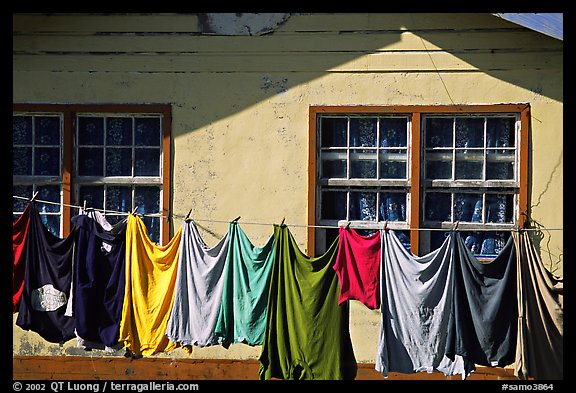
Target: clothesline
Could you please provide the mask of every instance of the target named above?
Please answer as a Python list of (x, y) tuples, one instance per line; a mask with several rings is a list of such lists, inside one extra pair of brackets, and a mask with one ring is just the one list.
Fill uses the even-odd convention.
[[(487, 228), (463, 228), (465, 229), (454, 227), (456, 228), (390, 228), (393, 229), (403, 231), (462, 231), (470, 231), (474, 232), (485, 231), (503, 231), (503, 229)], [(292, 227), (311, 228), (338, 229), (342, 225), (325, 225), (303, 224), (288, 224)], [(562, 231), (564, 228), (548, 228), (539, 226), (536, 228), (518, 228), (520, 229), (511, 228), (505, 230), (532, 231)], [(189, 216), (185, 216), (170, 214), (168, 216), (155, 214), (147, 214), (137, 213), (137, 215), (145, 217), (151, 217), (179, 219), (187, 219)], [(34, 201), (42, 203), (64, 206), (73, 208), (84, 209), (83, 206), (68, 204), (57, 202), (42, 200), (32, 198)], [(99, 209), (90, 207), (89, 209), (105, 213), (123, 215), (133, 214), (133, 212), (127, 212)], [(223, 220), (209, 219), (193, 218), (194, 221), (200, 222), (223, 223), (229, 223), (234, 220)], [(269, 226), (275, 223), (252, 222), (248, 221), (242, 221), (242, 224), (251, 225), (256, 225)], [(13, 198), (25, 200), (31, 200), (30, 198), (13, 195)], [(354, 228), (357, 229), (369, 229), (367, 228)]]

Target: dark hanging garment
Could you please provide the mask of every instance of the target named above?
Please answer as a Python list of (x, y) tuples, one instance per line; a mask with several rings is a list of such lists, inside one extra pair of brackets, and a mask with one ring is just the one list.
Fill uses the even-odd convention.
[(266, 329), (260, 361), (259, 377), (261, 380), (275, 378), (294, 380), (298, 379), (337, 380), (352, 380), (356, 377), (357, 366), (349, 333), (349, 314), (348, 301), (338, 305), (340, 289), (337, 275), (333, 268), (338, 242), (337, 238), (322, 256), (311, 258), (302, 253), (287, 226), (274, 226), (275, 241), (274, 255), (267, 311)]
[(124, 297), (125, 277), (126, 221), (121, 221), (109, 231), (105, 230), (96, 220), (86, 215), (78, 215), (71, 219), (77, 233), (76, 242), (74, 270), (74, 317), (76, 325), (76, 333), (81, 340), (91, 342), (89, 345), (85, 342), (85, 346), (101, 343), (112, 348), (118, 344), (120, 322)]
[(516, 250), (511, 236), (501, 252), (492, 261), (484, 262), (477, 259), (466, 246), (459, 233), (451, 233), (455, 238), (454, 292), (451, 316), (448, 331), (446, 354), (452, 360), (456, 354), (473, 363), (490, 367), (498, 366), (503, 367), (513, 363), (515, 359), (517, 330), (516, 263)]
[(519, 311), (518, 326), (518, 339), (515, 369), (515, 375), (522, 379), (533, 378), (539, 380), (563, 380), (563, 278), (554, 276), (551, 272), (546, 269), (528, 233), (524, 231), (520, 233), (513, 233), (518, 255), (518, 307)]
[(13, 224), (12, 242), (13, 250), (13, 278), (12, 282), (13, 294), (13, 313), (18, 312), (21, 297), (24, 286), (25, 260), (25, 254), (24, 250), (30, 217), (30, 204), (28, 204), (21, 215)]
[(54, 343), (63, 343), (75, 337), (74, 331), (75, 325), (73, 318), (65, 315), (71, 291), (72, 273), (72, 265), (75, 235), (73, 230), (66, 238), (62, 239), (52, 234), (43, 224), (35, 203), (30, 203), (30, 219), (24, 254), (25, 260), (24, 288), (21, 299), (16, 325), (25, 330), (34, 331), (47, 341)]

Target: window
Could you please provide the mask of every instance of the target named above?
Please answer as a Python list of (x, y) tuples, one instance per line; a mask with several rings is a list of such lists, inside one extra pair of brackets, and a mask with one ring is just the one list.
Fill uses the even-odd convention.
[[(42, 219), (52, 233), (58, 236), (66, 236), (70, 229), (70, 216), (79, 212), (70, 205), (91, 207), (102, 210), (109, 222), (114, 223), (126, 217), (126, 212), (135, 211), (142, 215), (152, 240), (158, 243), (168, 240), (168, 229), (165, 218), (169, 207), (170, 119), (170, 107), (160, 105), (41, 105), (15, 104), (13, 116), (13, 195), (29, 198), (37, 191), (37, 199), (52, 202), (38, 204)], [(14, 219), (23, 211), (27, 201), (14, 197), (13, 207)]]
[(479, 106), (433, 107), (426, 106), (382, 107), (310, 107), (310, 163), (309, 223), (313, 225), (308, 234), (308, 249), (316, 254), (321, 254), (338, 233), (337, 226), (350, 222), (352, 226), (367, 234), (386, 226), (397, 231), (406, 248), (417, 254), (429, 252), (440, 245), (449, 231), (457, 224), (469, 248), (478, 256), (492, 257), (500, 251), (513, 227), (522, 225), (526, 211), (527, 175), (527, 139), (529, 105), (483, 105)]

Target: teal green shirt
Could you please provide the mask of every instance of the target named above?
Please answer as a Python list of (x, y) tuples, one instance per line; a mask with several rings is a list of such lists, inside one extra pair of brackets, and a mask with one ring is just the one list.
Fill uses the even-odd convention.
[(338, 244), (338, 237), (322, 256), (311, 258), (302, 253), (288, 228), (284, 225), (274, 227), (275, 247), (275, 254), (269, 293), (265, 339), (260, 359), (259, 378), (264, 379), (276, 378), (285, 379), (312, 379), (331, 380), (354, 379), (358, 370), (349, 333), (349, 315), (348, 302), (338, 305), (340, 287), (336, 273), (333, 268)]

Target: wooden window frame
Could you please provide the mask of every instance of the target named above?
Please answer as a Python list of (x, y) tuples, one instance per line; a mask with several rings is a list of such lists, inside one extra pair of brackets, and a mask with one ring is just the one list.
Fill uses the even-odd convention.
[(170, 227), (168, 219), (170, 210), (171, 170), (171, 105), (167, 104), (75, 104), (13, 103), (13, 114), (58, 113), (63, 115), (63, 144), (61, 186), (62, 184), (62, 236), (67, 236), (70, 232), (72, 209), (69, 205), (79, 205), (79, 201), (74, 201), (74, 174), (73, 169), (75, 121), (76, 115), (80, 113), (125, 114), (157, 114), (162, 116), (162, 167), (160, 176), (162, 180), (161, 233), (161, 239), (162, 244), (168, 243), (170, 236)]
[[(315, 255), (316, 223), (318, 179), (317, 180), (318, 115), (325, 114), (339, 114), (344, 115), (355, 114), (372, 115), (383, 114), (411, 115), (411, 130), (409, 144), (409, 166), (410, 198), (408, 204), (410, 211), (407, 215), (408, 227), (415, 229), (421, 228), (421, 210), (423, 195), (423, 189), (421, 165), (422, 131), (421, 127), (423, 115), (432, 114), (446, 114), (450, 115), (465, 114), (488, 114), (511, 113), (519, 114), (520, 124), (518, 147), (519, 151), (518, 178), (519, 187), (518, 196), (518, 206), (514, 220), (516, 226), (523, 227), (528, 214), (528, 180), (530, 109), (530, 105), (526, 103), (510, 104), (452, 105), (414, 105), (380, 106), (344, 105), (338, 106), (314, 105), (309, 107), (309, 143), (308, 150), (309, 156), (308, 179), (308, 196), (307, 217), (308, 225), (306, 242), (307, 246), (306, 250), (309, 255)], [(420, 230), (410, 230), (411, 252), (418, 255), (420, 244)]]

